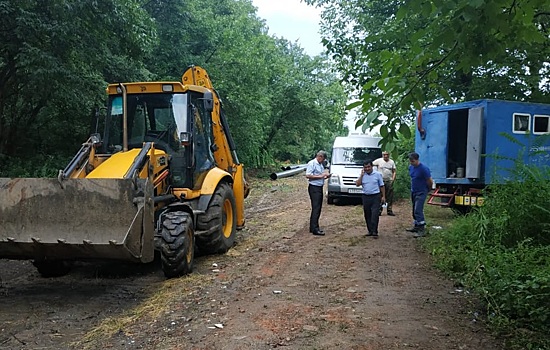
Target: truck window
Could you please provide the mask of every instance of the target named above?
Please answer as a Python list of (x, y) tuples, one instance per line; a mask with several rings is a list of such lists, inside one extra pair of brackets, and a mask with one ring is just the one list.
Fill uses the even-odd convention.
[(530, 128), (529, 128), (531, 116), (530, 114), (514, 113), (513, 116), (513, 133), (519, 133), (523, 134), (529, 132)]
[(534, 122), (533, 133), (536, 134), (546, 134), (550, 133), (550, 116), (546, 115), (534, 115)]

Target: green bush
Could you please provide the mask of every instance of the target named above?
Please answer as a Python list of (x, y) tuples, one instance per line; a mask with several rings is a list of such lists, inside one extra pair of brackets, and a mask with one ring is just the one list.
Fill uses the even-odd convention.
[(60, 156), (53, 156), (38, 154), (30, 158), (23, 159), (15, 158), (7, 158), (9, 157), (0, 158), (0, 177), (10, 177), (14, 178), (21, 177), (27, 178), (34, 177), (56, 177), (60, 169), (64, 169), (71, 159)]
[(485, 205), (477, 209), (466, 216), (455, 219), (447, 229), (434, 232), (426, 244), (435, 258), (436, 265), (456, 278), (465, 286), (475, 291), (484, 299), (488, 318), (494, 329), (504, 334), (512, 334), (510, 348), (550, 349), (550, 211), (550, 168), (530, 168), (526, 166), (517, 166), (515, 173), (515, 181), (490, 188), (486, 195)]
[(409, 199), (411, 195), (410, 192), (410, 178), (408, 168), (409, 167), (408, 152), (406, 152), (397, 156), (394, 160), (396, 164), (396, 180), (394, 184), (394, 195), (395, 199)]

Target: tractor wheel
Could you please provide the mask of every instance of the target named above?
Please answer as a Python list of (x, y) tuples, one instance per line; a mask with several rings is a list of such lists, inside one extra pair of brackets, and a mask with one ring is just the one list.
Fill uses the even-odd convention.
[(206, 212), (202, 215), (198, 216), (197, 227), (198, 233), (196, 238), (199, 251), (203, 254), (219, 254), (227, 252), (234, 244), (236, 233), (236, 204), (234, 194), (232, 189), (227, 183), (221, 183), (214, 193)]
[(192, 272), (194, 256), (194, 234), (192, 217), (189, 213), (181, 211), (167, 213), (162, 218), (162, 231), (157, 245), (160, 251), (162, 270), (167, 278), (172, 278), (181, 276)]
[(37, 269), (39, 273), (42, 277), (58, 277), (66, 275), (70, 271), (73, 263), (68, 261), (62, 260), (42, 261), (38, 261), (34, 260), (33, 264)]

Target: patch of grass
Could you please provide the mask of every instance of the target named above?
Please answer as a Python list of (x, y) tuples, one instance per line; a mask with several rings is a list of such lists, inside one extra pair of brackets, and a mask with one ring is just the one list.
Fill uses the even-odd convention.
[(348, 239), (349, 245), (350, 246), (362, 246), (366, 245), (367, 241), (363, 235), (359, 236), (355, 236)]
[[(550, 210), (550, 168), (529, 168), (518, 164), (515, 179), (503, 185), (493, 186), (486, 195), (485, 205), (464, 216), (455, 218), (451, 224), (443, 225), (443, 230), (434, 231), (424, 243), (434, 257), (437, 266), (468, 288), (478, 293), (484, 301), (487, 319), (495, 331), (502, 335), (506, 335), (509, 349), (550, 349)], [(429, 218), (436, 217), (436, 211), (427, 213)], [(445, 220), (444, 215), (434, 221)]]
[(212, 283), (214, 277), (209, 275), (191, 274), (181, 278), (166, 280), (159, 285), (155, 285), (148, 288), (153, 294), (149, 297), (145, 299), (138, 305), (132, 309), (126, 311), (120, 315), (107, 318), (89, 332), (79, 341), (71, 344), (72, 347), (85, 350), (89, 350), (96, 349), (98, 344), (113, 336), (120, 331), (126, 329), (139, 322), (144, 322), (144, 320), (154, 320), (158, 319), (172, 308), (175, 301), (181, 299), (182, 295), (187, 294), (198, 288), (207, 284)]
[(437, 226), (448, 227), (451, 222), (455, 217), (455, 215), (451, 209), (449, 208), (425, 204), (425, 215), (428, 222), (430, 226)]

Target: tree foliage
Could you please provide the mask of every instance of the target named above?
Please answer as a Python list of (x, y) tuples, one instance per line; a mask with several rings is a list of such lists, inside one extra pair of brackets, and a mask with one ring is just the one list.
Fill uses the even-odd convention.
[(19, 155), (23, 157), (36, 152), (55, 152), (63, 144), (74, 141), (73, 137), (82, 133), (89, 125), (89, 115), (93, 106), (102, 100), (106, 79), (135, 78), (142, 76), (140, 60), (147, 52), (147, 48), (154, 37), (151, 20), (135, 2), (105, 1), (100, 2), (59, 0), (46, 2), (29, 0), (25, 1), (0, 1), (0, 110), (0, 153), (8, 156)]
[(421, 105), (486, 98), (494, 98), (524, 101), (545, 102), (550, 101), (549, 76), (549, 46), (550, 2), (543, 0), (410, 0), (406, 1), (368, 0), (305, 0), (306, 3), (324, 7), (323, 24), (324, 43), (330, 55), (336, 62), (343, 79), (358, 96), (358, 101), (349, 107), (360, 107), (361, 111), (358, 123), (370, 127), (384, 123), (382, 135), (389, 140), (396, 138), (399, 129), (405, 130), (404, 124)]
[(34, 174), (23, 165), (28, 161), (35, 174), (44, 175), (44, 164), (61, 163), (57, 166), (62, 168), (90, 133), (90, 113), (93, 108), (104, 104), (106, 84), (115, 82), (149, 80), (178, 80), (189, 65), (201, 65), (208, 71), (223, 101), (241, 161), (250, 166), (261, 166), (277, 160), (301, 161), (328, 146), (334, 137), (345, 133), (344, 127), (346, 95), (339, 81), (325, 58), (307, 56), (300, 47), (285, 40), (269, 36), (265, 22), (258, 17), (250, 0), (150, 0), (145, 2), (137, 0), (55, 0), (46, 2), (35, 0), (0, 0), (0, 152), (3, 174), (9, 173), (6, 167), (17, 168), (19, 174)]

